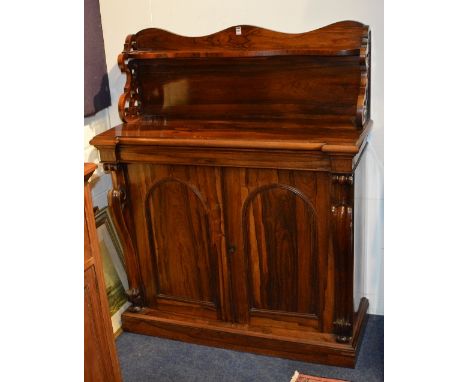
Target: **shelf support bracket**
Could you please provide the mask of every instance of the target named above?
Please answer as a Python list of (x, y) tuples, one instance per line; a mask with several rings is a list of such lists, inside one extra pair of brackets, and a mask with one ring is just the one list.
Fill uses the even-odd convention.
[(128, 301), (132, 304), (127, 310), (131, 312), (141, 312), (144, 306), (144, 297), (141, 286), (142, 286), (140, 270), (136, 253), (132, 238), (125, 219), (125, 210), (127, 199), (125, 177), (122, 165), (105, 163), (104, 170), (111, 173), (113, 188), (108, 193), (108, 203), (110, 212), (116, 227), (117, 233), (122, 243), (125, 260), (125, 265), (130, 289), (126, 291)]

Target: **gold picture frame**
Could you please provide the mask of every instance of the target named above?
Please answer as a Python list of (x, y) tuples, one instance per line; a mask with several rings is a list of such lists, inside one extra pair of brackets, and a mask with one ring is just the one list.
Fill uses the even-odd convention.
[(128, 288), (128, 281), (126, 273), (122, 246), (119, 239), (113, 222), (111, 216), (107, 207), (95, 210), (95, 219), (98, 237), (99, 246), (103, 268), (109, 308), (111, 316), (118, 312), (127, 301), (125, 292)]

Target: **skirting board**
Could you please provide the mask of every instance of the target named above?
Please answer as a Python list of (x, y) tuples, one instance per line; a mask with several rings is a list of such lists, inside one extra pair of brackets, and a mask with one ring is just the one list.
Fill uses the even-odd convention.
[(139, 313), (125, 312), (122, 316), (123, 331), (126, 331), (204, 345), (254, 353), (322, 364), (354, 368), (363, 334), (365, 323), (366, 314), (369, 304), (367, 299), (363, 298), (360, 303), (354, 325), (352, 341), (348, 344), (335, 343), (333, 334), (316, 333), (318, 335), (305, 338), (292, 338), (271, 334), (251, 331), (236, 327), (229, 323), (193, 322), (179, 319), (165, 318), (156, 316), (149, 310)]

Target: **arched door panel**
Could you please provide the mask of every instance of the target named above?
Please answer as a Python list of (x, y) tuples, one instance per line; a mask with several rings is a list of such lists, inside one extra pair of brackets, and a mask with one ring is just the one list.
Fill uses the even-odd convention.
[(247, 262), (247, 271), (249, 287), (250, 309), (316, 315), (317, 296), (314, 282), (317, 278), (316, 253), (316, 219), (314, 209), (310, 202), (295, 188), (279, 184), (274, 184), (261, 187), (250, 193), (243, 207), (244, 249)]
[(324, 312), (324, 295), (326, 287), (326, 274), (328, 249), (327, 226), (328, 200), (321, 195), (326, 195), (328, 183), (324, 174), (302, 171), (263, 169), (232, 169), (224, 169), (223, 179), (227, 202), (224, 207), (230, 223), (226, 228), (231, 248), (237, 248), (230, 258), (233, 299), (235, 303), (235, 318), (237, 322), (249, 324), (253, 327), (275, 327), (287, 330), (296, 330), (298, 324), (312, 331), (319, 331), (322, 327)]
[(150, 309), (156, 309), (160, 315), (173, 314), (210, 319), (224, 319), (230, 312), (230, 304), (226, 303), (225, 290), (226, 281), (221, 276), (225, 274), (224, 249), (224, 239), (222, 235), (222, 206), (220, 192), (220, 169), (200, 166), (162, 165), (151, 165), (130, 164), (128, 168), (128, 177), (129, 191), (132, 196), (132, 206), (135, 216), (134, 234), (142, 239), (136, 241), (146, 306)]

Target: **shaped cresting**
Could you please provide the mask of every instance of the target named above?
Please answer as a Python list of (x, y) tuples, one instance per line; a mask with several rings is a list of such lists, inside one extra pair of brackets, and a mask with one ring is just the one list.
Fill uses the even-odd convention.
[[(248, 104), (257, 106), (264, 104), (274, 104), (289, 95), (287, 81), (297, 82), (297, 78), (290, 73), (284, 73), (284, 84), (275, 89), (270, 86), (262, 92), (256, 91), (255, 78), (259, 81), (259, 90), (267, 83), (268, 68), (262, 67), (266, 72), (262, 83), (255, 68), (268, 57), (271, 61), (270, 70), (278, 69), (287, 57), (296, 56), (297, 61), (291, 69), (304, 73), (304, 79), (298, 83), (295, 96), (303, 103), (309, 101), (308, 107), (284, 110), (283, 118), (305, 118), (318, 115), (351, 121), (356, 128), (362, 128), (369, 119), (370, 111), (370, 58), (371, 36), (368, 26), (352, 21), (344, 21), (305, 33), (289, 34), (247, 25), (232, 27), (210, 35), (199, 37), (181, 36), (161, 29), (151, 28), (127, 36), (123, 51), (118, 58), (119, 69), (127, 75), (124, 91), (119, 100), (119, 114), (122, 121), (127, 122), (157, 117), (184, 117), (195, 112), (198, 117), (204, 117), (203, 106), (214, 102), (206, 95), (199, 92), (201, 84), (196, 82), (197, 69), (203, 61), (210, 60), (219, 71), (220, 76), (212, 79), (217, 79), (230, 70), (242, 70), (245, 74), (245, 82), (215, 81), (210, 85), (221, 87), (211, 91), (231, 106), (219, 111), (222, 117), (231, 119), (235, 116), (260, 118), (251, 109), (239, 107)], [(334, 57), (336, 63), (328, 82), (316, 83), (313, 79), (322, 74), (323, 65), (329, 67)], [(329, 104), (333, 103), (330, 96), (335, 96), (336, 110), (322, 110), (318, 100), (323, 99)], [(252, 90), (251, 98), (245, 98), (244, 86)], [(260, 116), (271, 116), (271, 110), (265, 108)], [(179, 71), (180, 78), (173, 77)], [(222, 58), (233, 58), (229, 62)], [(180, 76), (182, 67), (184, 77)]]

